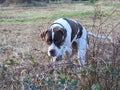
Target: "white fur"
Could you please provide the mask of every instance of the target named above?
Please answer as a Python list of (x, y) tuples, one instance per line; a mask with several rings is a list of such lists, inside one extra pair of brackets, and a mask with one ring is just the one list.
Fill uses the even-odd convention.
[(111, 41), (112, 43), (112, 38), (108, 36), (105, 36), (97, 35), (91, 32), (88, 32), (87, 34), (96, 38), (103, 39), (107, 39)]

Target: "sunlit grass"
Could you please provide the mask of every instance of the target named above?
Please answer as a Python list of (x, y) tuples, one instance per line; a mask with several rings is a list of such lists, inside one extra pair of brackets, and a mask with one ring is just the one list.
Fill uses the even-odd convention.
[[(4, 9), (2, 10), (1, 8), (0, 12), (1, 10), (0, 17), (0, 23), (3, 24), (23, 24), (32, 23), (37, 24), (49, 22), (54, 20), (58, 18), (64, 17), (71, 18), (78, 18), (78, 17), (82, 19), (86, 18), (87, 19), (88, 19), (94, 16), (94, 8), (96, 5), (100, 6), (103, 11), (104, 15), (104, 17), (106, 17), (110, 15), (111, 14), (111, 10), (115, 7), (119, 7), (119, 4), (112, 4), (114, 5), (107, 4), (107, 5), (102, 3), (90, 4), (86, 2), (87, 3), (73, 4), (60, 4), (57, 6), (55, 6), (51, 4), (44, 8), (39, 8), (41, 7), (37, 8), (38, 7), (30, 8), (17, 8), (16, 6), (15, 10), (13, 9), (4, 10)], [(66, 6), (67, 6), (67, 8), (63, 8)]]
[[(57, 90), (61, 90), (65, 89), (70, 90), (118, 90), (120, 87), (119, 76), (120, 72), (120, 65), (119, 61), (120, 59), (119, 54), (120, 48), (120, 44), (119, 40), (120, 40), (119, 30), (119, 12), (117, 12), (118, 7), (116, 9), (112, 6), (106, 5), (102, 3), (92, 4), (85, 4), (82, 3), (78, 4), (51, 4), (46, 7), (33, 7), (27, 8), (29, 7), (4, 8), (0, 10), (0, 42), (1, 40), (0, 49), (0, 55), (1, 59), (0, 66), (0, 84), (1, 90)], [(41, 31), (45, 29), (56, 19), (63, 17), (72, 18), (81, 22), (85, 27), (89, 31), (99, 34), (103, 34), (113, 36), (113, 43), (106, 40), (94, 39), (91, 37), (89, 37), (89, 49), (86, 56), (86, 60), (87, 64), (83, 67), (78, 64), (78, 58), (61, 60), (59, 64), (53, 64), (51, 61), (52, 58), (47, 55), (47, 45), (41, 41), (39, 36)]]

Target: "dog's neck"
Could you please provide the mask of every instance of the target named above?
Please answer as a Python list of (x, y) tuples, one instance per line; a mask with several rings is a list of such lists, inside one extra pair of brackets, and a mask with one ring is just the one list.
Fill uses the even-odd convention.
[(53, 23), (52, 22), (51, 27), (55, 27), (53, 26), (56, 25), (64, 29), (65, 29), (63, 25), (60, 23)]

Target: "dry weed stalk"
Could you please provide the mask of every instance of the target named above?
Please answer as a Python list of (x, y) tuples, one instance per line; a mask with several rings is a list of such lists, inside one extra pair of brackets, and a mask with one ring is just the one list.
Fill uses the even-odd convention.
[[(120, 74), (120, 46), (120, 34), (117, 35), (115, 32), (117, 27), (119, 26), (120, 22), (116, 23), (118, 24), (113, 24), (111, 29), (110, 29), (108, 33), (106, 32), (108, 31), (103, 31), (104, 26), (105, 27), (109, 28), (106, 23), (112, 16), (116, 11), (117, 10), (112, 10), (111, 16), (104, 19), (104, 14), (102, 11), (101, 7), (97, 6), (95, 8), (95, 14), (93, 20), (92, 30), (99, 34), (103, 33), (107, 36), (111, 35), (114, 33), (117, 37), (113, 38), (113, 42), (110, 42), (105, 40), (91, 39), (90, 42), (92, 45), (90, 43), (90, 50), (88, 51), (87, 58), (87, 64), (83, 67), (78, 65), (78, 58), (75, 58), (70, 61), (70, 58), (66, 60), (63, 60), (57, 63), (53, 63), (51, 64), (50, 60), (52, 58), (48, 57), (47, 58), (47, 54), (43, 52), (39, 53), (40, 58), (35, 59), (32, 55), (29, 56), (29, 58), (26, 57), (23, 51), (21, 51), (24, 56), (18, 57), (11, 57), (9, 52), (6, 52), (6, 60), (2, 63), (0, 65), (0, 86), (1, 90), (9, 90), (7, 89), (16, 90), (61, 90), (65, 89), (72, 90), (119, 90), (120, 86), (120, 78), (119, 80)], [(28, 47), (28, 49), (29, 53), (34, 54), (31, 52), (35, 52), (37, 50), (30, 51)], [(8, 42), (5, 39), (4, 43)], [(34, 40), (33, 43), (37, 43)]]

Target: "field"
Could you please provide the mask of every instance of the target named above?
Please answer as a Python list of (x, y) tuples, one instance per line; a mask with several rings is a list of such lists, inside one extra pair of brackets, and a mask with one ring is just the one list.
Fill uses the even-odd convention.
[[(93, 4), (86, 2), (81, 3), (67, 4), (48, 4), (47, 7), (19, 7), (12, 5), (9, 7), (0, 7), (0, 90), (119, 90), (120, 88), (120, 3), (116, 3), (98, 2)], [(66, 60), (61, 61), (62, 64), (53, 65), (51, 57), (48, 57), (47, 52), (47, 45), (40, 40), (39, 34), (44, 30), (46, 30), (55, 19), (62, 18), (60, 17), (65, 17), (74, 19), (78, 21), (85, 26), (87, 30), (99, 34), (107, 36), (111, 36), (114, 40), (112, 42), (107, 40), (100, 40), (90, 37), (90, 49), (87, 54), (87, 65), (84, 67), (78, 65), (78, 60), (76, 56), (71, 61), (67, 58)]]

